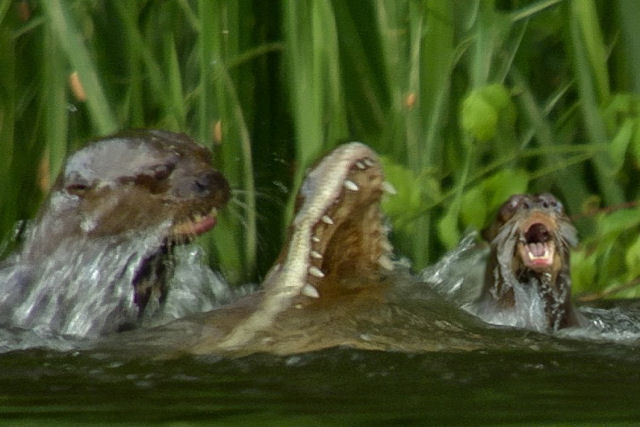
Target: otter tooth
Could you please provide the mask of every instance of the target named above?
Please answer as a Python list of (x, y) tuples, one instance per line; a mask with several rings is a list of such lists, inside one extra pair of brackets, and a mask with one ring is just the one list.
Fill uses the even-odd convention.
[(386, 181), (385, 180), (382, 184), (382, 189), (386, 192), (392, 195), (396, 195), (397, 194), (397, 190), (395, 188), (390, 182)]
[(313, 258), (317, 259), (321, 259), (324, 257), (320, 253), (314, 250), (313, 249), (310, 253), (310, 256)]
[(320, 238), (316, 236), (312, 236), (311, 239), (313, 242), (318, 243), (322, 240)]
[(358, 168), (362, 170), (366, 169), (366, 165), (360, 161), (358, 161), (355, 163)]
[(323, 215), (321, 219), (323, 222), (329, 225), (333, 225), (334, 223), (334, 221), (327, 215)]
[(391, 271), (395, 268), (394, 267), (393, 263), (390, 258), (385, 255), (383, 255), (378, 258), (378, 263), (379, 265), (387, 270)]
[(319, 294), (316, 288), (312, 285), (307, 283), (302, 289), (301, 292), (302, 295), (313, 298), (319, 298)]
[(318, 278), (322, 278), (325, 277), (324, 273), (318, 268), (314, 266), (310, 266), (308, 270), (309, 274)]
[(346, 179), (343, 183), (344, 187), (349, 190), (354, 191), (358, 191), (359, 189), (358, 185), (354, 182), (350, 180)]

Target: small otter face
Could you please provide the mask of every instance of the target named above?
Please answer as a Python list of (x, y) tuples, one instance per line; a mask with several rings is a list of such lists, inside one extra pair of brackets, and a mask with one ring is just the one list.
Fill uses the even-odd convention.
[(165, 224), (170, 227), (169, 236), (172, 240), (187, 240), (191, 237), (205, 232), (215, 226), (217, 209), (226, 203), (230, 195), (228, 183), (222, 175), (210, 166), (211, 154), (209, 150), (195, 143), (183, 134), (152, 130), (148, 131), (136, 131), (99, 140), (73, 154), (68, 160), (52, 191), (52, 199), (48, 210), (57, 211), (56, 200), (63, 209), (57, 210), (66, 217), (61, 221), (77, 221), (76, 232), (92, 236), (116, 235), (130, 231), (140, 231)]
[(575, 244), (575, 232), (564, 212), (562, 204), (552, 195), (546, 193), (538, 195), (514, 195), (500, 208), (497, 221), (498, 229), (510, 229), (515, 232), (517, 242), (514, 262), (536, 272), (558, 272), (563, 262), (562, 258), (568, 251), (567, 245)]

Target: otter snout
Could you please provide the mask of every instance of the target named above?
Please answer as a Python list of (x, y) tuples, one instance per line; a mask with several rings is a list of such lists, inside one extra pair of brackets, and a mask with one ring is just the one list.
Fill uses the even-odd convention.
[(223, 204), (227, 202), (230, 196), (230, 191), (228, 182), (220, 172), (216, 171), (208, 171), (203, 173), (202, 173), (195, 178), (191, 186), (193, 193), (201, 197), (206, 197), (213, 195), (216, 197), (219, 204)]

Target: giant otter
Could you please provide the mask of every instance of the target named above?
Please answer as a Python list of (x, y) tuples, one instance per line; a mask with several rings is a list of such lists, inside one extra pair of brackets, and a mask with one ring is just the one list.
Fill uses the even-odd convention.
[(577, 244), (576, 231), (564, 211), (563, 205), (550, 193), (535, 195), (513, 195), (500, 207), (496, 220), (484, 233), (491, 246), (482, 293), (473, 310), (481, 317), (491, 323), (523, 327), (543, 331), (579, 325), (579, 317), (571, 302), (570, 248)]
[(97, 140), (69, 157), (34, 222), (27, 231), (22, 249), (7, 259), (0, 270), (0, 324), (78, 336), (92, 336), (128, 327), (158, 308), (167, 293), (166, 285), (170, 270), (168, 259), (173, 247), (211, 229), (216, 224), (216, 210), (227, 202), (230, 192), (225, 178), (211, 166), (211, 152), (184, 135), (160, 130), (138, 130)]
[[(419, 281), (401, 263), (392, 261), (392, 248), (387, 238), (388, 231), (379, 204), (385, 190), (394, 191), (385, 181), (378, 157), (374, 151), (360, 143), (349, 143), (339, 147), (325, 156), (308, 172), (299, 192), (296, 212), (288, 231), (288, 240), (263, 282), (261, 290), (212, 311), (183, 318), (163, 326), (120, 334), (104, 344), (104, 348), (127, 349), (130, 355), (220, 354), (237, 356), (257, 352), (282, 354), (299, 353), (337, 346), (347, 346), (364, 349), (409, 351), (468, 350), (482, 348), (508, 348), (503, 330), (499, 332), (445, 300), (426, 284)], [(541, 347), (535, 335), (528, 333), (518, 341), (523, 348), (535, 341), (535, 346)]]

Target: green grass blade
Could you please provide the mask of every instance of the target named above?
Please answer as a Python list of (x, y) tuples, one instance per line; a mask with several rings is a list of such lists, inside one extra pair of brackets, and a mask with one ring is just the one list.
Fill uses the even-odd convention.
[(40, 3), (47, 18), (47, 22), (70, 63), (79, 76), (87, 96), (87, 104), (93, 121), (99, 134), (106, 134), (114, 132), (118, 126), (102, 87), (96, 65), (92, 60), (86, 45), (82, 42), (83, 37), (69, 13), (68, 8), (61, 0), (52, 0)]

